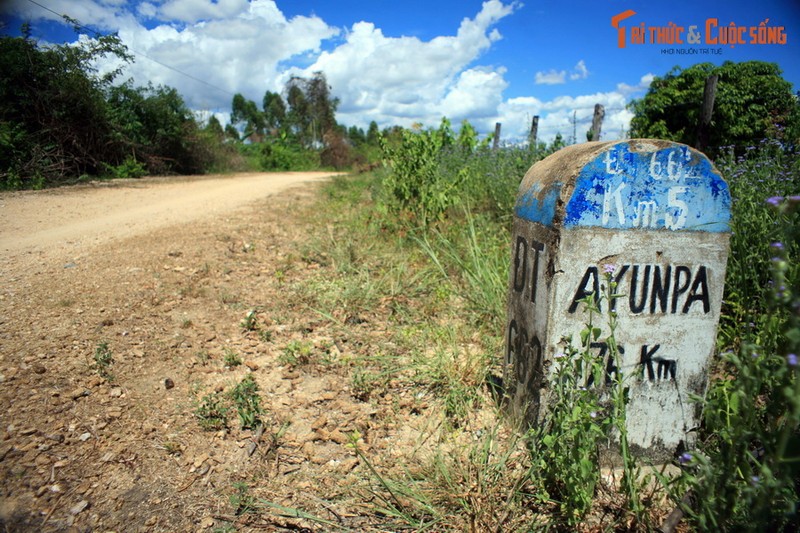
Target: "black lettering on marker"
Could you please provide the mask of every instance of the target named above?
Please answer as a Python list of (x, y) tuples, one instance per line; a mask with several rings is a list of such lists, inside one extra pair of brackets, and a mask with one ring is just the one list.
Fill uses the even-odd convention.
[[(613, 280), (616, 284), (617, 288), (617, 292), (619, 291), (619, 287), (622, 279), (629, 269), (631, 265), (622, 265), (613, 277)], [(615, 311), (618, 299), (614, 298), (615, 299), (611, 299), (610, 306), (611, 311)]]
[(578, 287), (568, 311), (571, 314), (575, 312), (583, 299), (592, 294), (594, 294), (596, 302), (599, 298), (599, 293), (600, 289), (599, 284), (598, 271), (596, 266), (590, 266), (587, 269)]
[(644, 344), (641, 348), (640, 357), (640, 363), (642, 366), (642, 378), (644, 378), (644, 372), (647, 371), (647, 378), (652, 382), (655, 378), (655, 374), (653, 366), (653, 355), (660, 347), (660, 343), (649, 350), (649, 346)]
[(506, 359), (505, 364), (508, 365), (512, 364), (515, 360), (515, 355), (517, 355), (516, 347), (518, 328), (516, 320), (512, 319), (509, 324), (508, 329), (508, 334), (506, 352)]
[(653, 272), (653, 282), (650, 305), (650, 314), (656, 314), (656, 302), (658, 299), (661, 313), (666, 313), (667, 311), (670, 286), (672, 269), (671, 265), (666, 266), (663, 278), (661, 277), (661, 265), (655, 265)]
[[(679, 296), (686, 292), (688, 290), (691, 279), (691, 271), (689, 267), (685, 266), (676, 266), (672, 300), (671, 311), (674, 315), (677, 311), (677, 305)], [(685, 273), (685, 282), (681, 284), (681, 275)]]
[(703, 312), (708, 314), (710, 307), (707, 280), (706, 266), (701, 266), (698, 271), (692, 284), (689, 295), (682, 310), (683, 315), (687, 313), (694, 302), (699, 300), (703, 305)]
[(527, 268), (527, 243), (523, 236), (518, 236), (517, 239), (515, 248), (514, 269), (514, 276), (513, 287), (515, 292), (520, 292), (524, 289), (525, 281), (525, 276)]
[(629, 306), (632, 313), (637, 314), (642, 312), (646, 306), (648, 293), (651, 267), (651, 265), (646, 265), (645, 268), (642, 284), (640, 301), (638, 303), (636, 298), (637, 292), (637, 281), (639, 270), (639, 265), (633, 265), (630, 281), (629, 302)]
[(670, 360), (658, 358), (656, 360), (658, 364), (657, 371), (657, 377), (659, 380), (666, 379), (670, 379), (674, 381), (676, 377), (677, 363), (675, 360)]
[(532, 277), (531, 302), (536, 302), (536, 296), (538, 283), (539, 263), (540, 254), (544, 249), (544, 244), (536, 241), (532, 241), (531, 246), (534, 251), (534, 257)]

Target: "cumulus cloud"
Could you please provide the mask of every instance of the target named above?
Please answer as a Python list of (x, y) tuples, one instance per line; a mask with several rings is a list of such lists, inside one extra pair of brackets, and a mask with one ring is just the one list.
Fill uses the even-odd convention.
[[(632, 115), (624, 108), (629, 97), (647, 88), (653, 76), (649, 73), (633, 84), (619, 83), (614, 91), (544, 99), (534, 96), (504, 97), (509, 85), (505, 66), (480, 64), (481, 57), (503, 38), (498, 24), (522, 7), (517, 1), (485, 0), (477, 13), (469, 13), (453, 31), (425, 41), (416, 37), (387, 35), (374, 22), (359, 21), (346, 28), (333, 27), (315, 15), (287, 17), (273, 0), (145, 0), (134, 6), (122, 0), (50, 0), (47, 6), (57, 13), (68, 13), (86, 25), (104, 32), (116, 31), (137, 59), (124, 73), (138, 85), (163, 84), (175, 87), (202, 119), (214, 114), (224, 123), (228, 121), (233, 93), (240, 93), (260, 105), (265, 91), (281, 91), (292, 75), (308, 77), (322, 70), (340, 103), (336, 118), (343, 124), (365, 127), (373, 120), (383, 127), (395, 124), (409, 126), (417, 121), (433, 127), (446, 115), (455, 125), (467, 118), (479, 131), (492, 132), (496, 121), (503, 122), (503, 140), (526, 139), (532, 116), (539, 115), (539, 139), (550, 140), (557, 133), (583, 140), (595, 102), (606, 106), (603, 138), (615, 138), (626, 129)], [(583, 58), (571, 68), (545, 70), (535, 73), (536, 84), (553, 85), (586, 79), (591, 74)], [(60, 20), (58, 16), (23, 0), (11, 0), (0, 4), (0, 12), (11, 12), (26, 20)], [(111, 68), (117, 65), (109, 62), (100, 67)]]
[(568, 76), (571, 81), (574, 81), (587, 78), (589, 73), (584, 60), (580, 60), (575, 66), (572, 71), (568, 74), (566, 70), (558, 70), (552, 69), (545, 72), (540, 71), (535, 73), (535, 84), (554, 85), (566, 83)]
[(586, 67), (584, 60), (580, 60), (575, 66), (573, 71), (570, 75), (570, 80), (575, 80), (584, 79), (588, 77), (589, 73), (588, 69)]
[(161, 19), (167, 21), (179, 21), (187, 23), (194, 23), (202, 20), (217, 19), (226, 19), (233, 18), (246, 11), (248, 4), (247, 0), (217, 0), (216, 2), (207, 0), (167, 0), (157, 9), (157, 16)]
[(566, 79), (566, 71), (563, 70), (559, 71), (553, 70), (545, 72), (536, 72), (535, 77), (535, 83), (538, 84), (552, 85), (565, 83)]
[(508, 99), (499, 106), (499, 113), (503, 128), (512, 139), (520, 140), (526, 138), (530, 129), (531, 121), (534, 116), (539, 116), (538, 129), (538, 139), (547, 142), (551, 141), (558, 133), (568, 142), (574, 137), (576, 142), (586, 141), (585, 135), (591, 124), (595, 104), (602, 104), (606, 110), (602, 130), (601, 141), (625, 137), (632, 115), (626, 108), (627, 96), (617, 91), (611, 91), (575, 96), (559, 96), (549, 100), (543, 100), (533, 97), (520, 97)]
[(316, 71), (323, 71), (341, 101), (339, 112), (344, 123), (365, 125), (372, 120), (380, 122), (395, 115), (397, 124), (408, 125), (414, 122), (433, 123), (446, 115), (452, 119), (483, 116), (494, 113), (507, 84), (503, 77), (504, 67), (467, 67), (502, 36), (494, 26), (520, 6), (516, 3), (504, 4), (498, 0), (485, 1), (480, 12), (473, 18), (463, 18), (455, 35), (439, 36), (427, 42), (414, 37), (389, 37), (369, 22), (357, 22), (345, 34), (344, 42), (329, 51), (323, 51), (314, 63), (305, 68), (291, 68), (282, 75), (285, 80), (294, 75), (309, 76)]
[(642, 91), (648, 89), (651, 83), (655, 77), (652, 73), (648, 73), (641, 77), (638, 84), (634, 85), (630, 85), (623, 82), (617, 84), (617, 91), (624, 95), (628, 95)]

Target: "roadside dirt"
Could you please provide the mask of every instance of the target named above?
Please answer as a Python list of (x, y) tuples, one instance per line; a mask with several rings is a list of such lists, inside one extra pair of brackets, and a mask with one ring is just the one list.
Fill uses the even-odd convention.
[(51, 257), (55, 254), (80, 255), (85, 253), (89, 246), (142, 234), (165, 226), (176, 225), (227, 212), (302, 183), (318, 181), (331, 175), (323, 173), (285, 173), (277, 174), (249, 173), (224, 177), (206, 176), (171, 178), (150, 178), (139, 180), (119, 180), (38, 192), (29, 191), (3, 194), (0, 198), (0, 246), (5, 262), (18, 261), (20, 253)]
[[(325, 275), (325, 266), (303, 257), (309, 235), (308, 218), (321, 174), (279, 175), (272, 174), (174, 180), (156, 179), (0, 195), (0, 486), (0, 531), (329, 531), (340, 527), (370, 531), (369, 517), (348, 494), (369, 473), (353, 449), (351, 438), (366, 452), (390, 463), (404, 450), (413, 450), (418, 430), (430, 422), (425, 415), (426, 398), (401, 391), (365, 402), (350, 390), (348, 361), (366, 354), (381, 335), (380, 316), (322, 318), (303, 300), (304, 280)], [(241, 428), (234, 412), (225, 428), (203, 431), (197, 413), (204, 396), (221, 397), (250, 374), (260, 386), (264, 433)], [(255, 497), (282, 506), (303, 509), (331, 522), (328, 526), (250, 509)], [(286, 359), (287, 346), (306, 346), (318, 360)], [(251, 310), (258, 327), (247, 329), (242, 322)], [(243, 362), (238, 366), (225, 366), (234, 353)], [(96, 357), (104, 345), (108, 359)]]

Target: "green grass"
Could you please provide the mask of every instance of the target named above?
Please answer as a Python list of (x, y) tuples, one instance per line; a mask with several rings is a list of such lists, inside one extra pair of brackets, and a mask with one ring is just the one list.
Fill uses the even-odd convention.
[(113, 381), (114, 377), (110, 370), (111, 365), (114, 363), (112, 350), (111, 350), (107, 341), (102, 341), (97, 344), (93, 357), (93, 368), (100, 376), (108, 381)]
[[(317, 230), (299, 252), (306, 262), (320, 264), (320, 273), (284, 285), (304, 307), (325, 319), (357, 352), (334, 371), (347, 373), (353, 397), (377, 405), (386, 394), (410, 396), (427, 405), (417, 453), (387, 461), (353, 445), (370, 478), (355, 488), (365, 508), (381, 518), (383, 529), (430, 531), (572, 530), (583, 527), (625, 531), (650, 529), (689, 491), (710, 496), (684, 510), (692, 530), (784, 527), (797, 523), (795, 482), (800, 451), (800, 395), (794, 359), (800, 349), (798, 253), (800, 209), (785, 201), (776, 207), (764, 202), (768, 197), (798, 194), (798, 158), (764, 145), (743, 158), (716, 162), (730, 185), (734, 197), (731, 248), (718, 345), (727, 354), (719, 360), (709, 392), (699, 446), (683, 464), (681, 477), (646, 487), (633, 475), (641, 464), (626, 463), (628, 475), (622, 487), (612, 488), (601, 481), (593, 450), (609, 431), (624, 422), (624, 391), (600, 422), (590, 395), (573, 388), (563, 393), (560, 418), (540, 430), (533, 441), (509, 427), (486, 386), (487, 373), (496, 375), (502, 349), (509, 261), (510, 215), (517, 184), (531, 162), (523, 152), (477, 153), (460, 162), (451, 153), (434, 165), (438, 172), (461, 172), (459, 197), (420, 206), (419, 216), (409, 216), (409, 206), (386, 203), (385, 173), (336, 178), (324, 189)], [(278, 357), (288, 366), (313, 362), (317, 355), (311, 340), (290, 341)], [(402, 407), (395, 401), (391, 409), (418, 409), (415, 405)], [(442, 208), (431, 218), (430, 205)], [(444, 177), (443, 188), (457, 177)]]
[(241, 358), (233, 349), (229, 348), (225, 348), (223, 358), (223, 365), (227, 368), (233, 368), (241, 365), (243, 362)]
[(215, 393), (211, 393), (204, 396), (196, 408), (194, 413), (202, 429), (209, 431), (215, 431), (227, 428), (229, 408), (225, 399), (221, 394)]

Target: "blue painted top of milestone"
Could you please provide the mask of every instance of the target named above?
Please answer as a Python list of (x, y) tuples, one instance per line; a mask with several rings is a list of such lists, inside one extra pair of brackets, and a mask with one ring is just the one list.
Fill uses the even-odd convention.
[[(576, 178), (572, 196), (567, 199), (563, 227), (599, 227), (611, 229), (663, 229), (675, 231), (729, 232), (730, 208), (730, 194), (727, 184), (714, 169), (706, 157), (684, 145), (677, 144), (657, 151), (631, 151), (628, 142), (621, 142), (611, 146), (585, 165)], [(521, 191), (515, 206), (515, 215), (521, 218), (549, 226), (553, 225), (557, 203), (563, 184), (554, 180), (548, 182), (536, 182), (526, 191)]]

